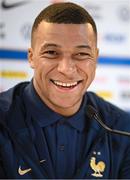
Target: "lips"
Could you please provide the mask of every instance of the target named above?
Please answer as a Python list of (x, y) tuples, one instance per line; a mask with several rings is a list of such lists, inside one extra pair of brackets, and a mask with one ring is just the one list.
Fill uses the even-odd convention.
[(55, 80), (52, 80), (51, 78), (51, 82), (58, 87), (64, 88), (71, 89), (77, 86), (81, 81), (81, 80), (73, 82), (63, 82)]

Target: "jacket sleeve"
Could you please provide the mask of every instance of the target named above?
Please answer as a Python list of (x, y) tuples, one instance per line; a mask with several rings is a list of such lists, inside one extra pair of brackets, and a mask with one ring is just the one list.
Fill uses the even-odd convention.
[(120, 173), (118, 178), (121, 179), (130, 179), (130, 144), (129, 147), (125, 155), (124, 160), (120, 169)]

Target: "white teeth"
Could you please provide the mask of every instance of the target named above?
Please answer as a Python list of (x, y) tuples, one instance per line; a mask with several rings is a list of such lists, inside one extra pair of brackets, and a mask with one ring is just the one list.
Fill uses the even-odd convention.
[(53, 81), (54, 83), (55, 84), (59, 86), (68, 87), (76, 86), (78, 83), (79, 82), (68, 83), (64, 83), (57, 81)]

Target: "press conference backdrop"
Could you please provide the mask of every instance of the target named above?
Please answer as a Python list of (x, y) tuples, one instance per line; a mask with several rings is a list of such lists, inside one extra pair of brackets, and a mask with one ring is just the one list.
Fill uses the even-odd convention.
[[(96, 77), (89, 89), (95, 92), (104, 98), (113, 103), (117, 105), (127, 111), (130, 111), (130, 0), (70, 0), (71, 2), (75, 2), (81, 5), (89, 11), (95, 20), (97, 25), (98, 31), (98, 46), (100, 50), (100, 54), (97, 67)], [(27, 59), (27, 49), (30, 45), (30, 33), (32, 24), (34, 19), (41, 9), (52, 3), (59, 2), (55, 0), (0, 0), (0, 91), (3, 91), (22, 81), (26, 81), (32, 79), (33, 72), (29, 66)]]

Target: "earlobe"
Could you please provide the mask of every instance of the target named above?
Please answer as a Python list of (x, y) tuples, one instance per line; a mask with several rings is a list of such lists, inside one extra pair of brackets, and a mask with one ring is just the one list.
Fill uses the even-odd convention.
[(34, 63), (33, 56), (33, 52), (32, 48), (28, 48), (28, 60), (31, 68), (34, 68)]

